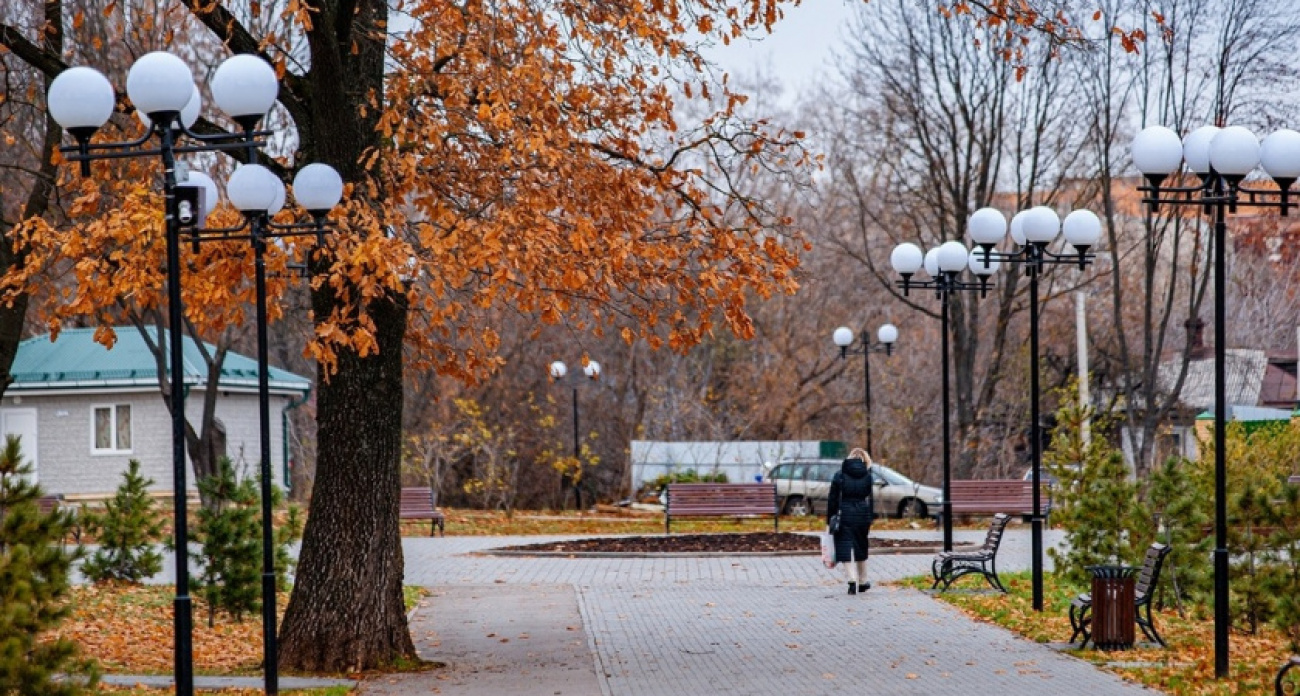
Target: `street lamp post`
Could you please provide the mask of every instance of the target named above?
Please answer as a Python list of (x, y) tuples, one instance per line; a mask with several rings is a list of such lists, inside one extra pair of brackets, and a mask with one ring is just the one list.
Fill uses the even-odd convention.
[[(255, 128), (277, 100), (278, 82), (271, 66), (255, 56), (239, 55), (224, 61), (213, 76), (211, 87), (217, 105), (239, 125), (243, 132), (203, 135), (190, 131), (203, 105), (190, 68), (179, 57), (162, 51), (142, 56), (132, 67), (127, 78), (127, 93), (148, 130), (139, 140), (114, 143), (90, 143), (91, 138), (114, 112), (116, 97), (112, 84), (99, 71), (86, 67), (67, 68), (51, 84), (47, 98), (50, 116), (75, 138), (77, 145), (60, 148), (70, 161), (80, 162), (82, 176), (90, 176), (90, 163), (94, 160), (159, 156), (163, 167), (164, 217), (166, 235), (169, 357), (167, 370), (172, 433), (176, 594), (174, 601), (174, 678), (177, 695), (193, 694), (192, 643), (192, 601), (189, 593), (186, 464), (183, 374), (183, 311), (180, 280), (180, 254), (182, 230), (190, 229), (193, 244), (208, 238), (232, 239), (233, 229), (209, 236), (198, 231), (216, 201), (216, 187), (209, 177), (195, 171), (184, 186), (179, 180), (176, 154), (241, 150), (252, 160), (266, 133)], [(265, 293), (264, 270), (258, 246), (264, 235), (255, 222), (248, 237), (254, 243), (259, 301), (259, 400), (261, 425), (264, 567), (271, 575), (269, 602), (264, 593), (264, 649), (267, 693), (277, 693), (274, 579), (270, 507), (268, 372), (265, 342)], [(280, 182), (267, 170), (264, 177), (246, 174), (243, 178), (255, 178), (255, 186), (271, 193), (265, 209), (283, 205), (283, 185), (277, 192), (266, 177)], [(296, 194), (300, 203), (322, 202), (330, 195), (308, 177)], [(317, 235), (325, 213), (337, 200), (320, 210), (313, 210)], [(149, 141), (156, 135), (159, 145), (150, 148)], [(233, 176), (229, 192), (239, 188)], [(182, 137), (195, 144), (179, 144)]]
[(278, 694), (278, 641), (277, 637), (275, 547), (272, 511), (273, 494), (272, 483), (269, 400), (269, 343), (267, 331), (265, 252), (268, 239), (308, 235), (316, 236), (318, 248), (322, 243), (326, 225), (325, 216), (341, 199), (343, 182), (334, 169), (325, 164), (310, 164), (299, 171), (294, 180), (294, 195), (297, 203), (309, 213), (313, 222), (301, 224), (275, 224), (269, 219), (284, 206), (285, 188), (278, 177), (261, 165), (249, 164), (238, 168), (227, 183), (227, 194), (231, 202), (244, 216), (244, 224), (231, 228), (203, 230), (197, 225), (190, 228), (190, 241), (197, 246), (198, 242), (246, 239), (251, 243), (254, 254), (257, 336), (258, 384), (262, 534), (262, 616), (263, 622), (265, 691), (269, 694)]
[(854, 333), (849, 327), (839, 327), (833, 333), (833, 340), (840, 350), (840, 356), (843, 360), (850, 354), (856, 355), (861, 354), (864, 359), (864, 410), (866, 421), (866, 439), (867, 451), (874, 454), (872, 434), (871, 395), (869, 361), (869, 355), (873, 352), (882, 352), (887, 355), (892, 354), (892, 347), (898, 337), (898, 330), (894, 325), (887, 323), (878, 328), (877, 335), (877, 343), (872, 344), (865, 328), (861, 333), (858, 346), (854, 346)]
[[(576, 373), (570, 374), (564, 362), (558, 360), (551, 363), (548, 370), (552, 381), (559, 382), (568, 381), (572, 388), (573, 455), (576, 463), (581, 461), (578, 398), (578, 389), (583, 379)], [(583, 368), (582, 374), (587, 379), (593, 382), (598, 379), (601, 373), (601, 368), (600, 364), (589, 359)], [(562, 477), (561, 506), (567, 489), (571, 484), (572, 479), (571, 475), (566, 473)], [(582, 510), (580, 485), (573, 485), (577, 509)]]
[[(1039, 278), (1046, 265), (1075, 264), (1082, 270), (1094, 259), (1086, 251), (1100, 240), (1101, 224), (1095, 213), (1085, 210), (1076, 210), (1069, 214), (1063, 223), (1055, 211), (1047, 206), (1040, 206), (1018, 212), (1011, 221), (1010, 235), (1018, 250), (1011, 252), (993, 251), (1008, 233), (1007, 221), (1001, 212), (992, 208), (983, 208), (972, 214), (968, 222), (968, 233), (980, 249), (971, 256), (978, 259), (978, 265), (992, 264), (994, 260), (1025, 265), (1029, 276), (1030, 323), (1030, 419), (1032, 500), (1031, 543), (1032, 606), (1035, 611), (1043, 611), (1043, 526), (1041, 491), (1042, 441), (1040, 414), (1039, 355), (1039, 310), (1038, 287)], [(1057, 254), (1048, 250), (1063, 229), (1066, 240), (1076, 253)]]
[[(1135, 166), (1147, 178), (1147, 184), (1138, 187), (1151, 215), (1157, 214), (1160, 205), (1199, 206), (1211, 217), (1213, 225), (1214, 315), (1214, 418), (1215, 522), (1214, 581), (1215, 673), (1218, 678), (1227, 676), (1229, 668), (1229, 554), (1227, 546), (1226, 473), (1226, 410), (1225, 329), (1227, 271), (1226, 252), (1226, 213), (1235, 213), (1239, 207), (1275, 208), (1285, 217), (1293, 204), (1291, 187), (1300, 176), (1300, 133), (1287, 129), (1277, 130), (1261, 142), (1250, 130), (1240, 127), (1203, 126), (1180, 139), (1176, 132), (1163, 126), (1150, 126), (1136, 135), (1130, 148)], [(1278, 188), (1256, 188), (1242, 183), (1260, 164)], [(1179, 176), (1169, 185), (1163, 185), (1168, 177), (1178, 174), (1185, 164), (1197, 180), (1189, 182)]]
[[(891, 253), (891, 266), (903, 279), (898, 283), (906, 297), (911, 289), (933, 289), (941, 305), (941, 331), (943, 450), (943, 515), (943, 539), (944, 551), (952, 551), (951, 445), (949, 381), (949, 300), (953, 293), (960, 291), (978, 291), (981, 297), (985, 296), (989, 287), (989, 278), (998, 268), (996, 260), (988, 264), (978, 263), (961, 242), (949, 241), (923, 254), (917, 245), (909, 243), (899, 244)], [(976, 276), (977, 282), (961, 280), (959, 275), (968, 269)], [(914, 275), (923, 269), (930, 276), (930, 280), (915, 280)]]

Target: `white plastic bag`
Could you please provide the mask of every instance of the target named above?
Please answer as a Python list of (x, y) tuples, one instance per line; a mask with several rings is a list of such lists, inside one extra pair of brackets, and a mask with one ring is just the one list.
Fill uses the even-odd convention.
[(835, 543), (833, 535), (828, 532), (820, 533), (821, 558), (825, 567), (832, 570), (836, 565)]

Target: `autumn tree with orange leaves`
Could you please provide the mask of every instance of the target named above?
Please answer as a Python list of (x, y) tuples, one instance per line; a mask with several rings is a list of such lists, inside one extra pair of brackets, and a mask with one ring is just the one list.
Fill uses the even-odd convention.
[[(747, 167), (771, 170), (794, 188), (811, 166), (797, 136), (736, 116), (742, 97), (729, 92), (699, 51), (701, 39), (728, 41), (776, 22), (780, 0), (670, 0), (651, 2), (404, 2), (392, 13), (386, 0), (294, 0), (284, 5), (199, 1), (94, 3), (18, 0), (0, 27), (0, 45), (48, 81), (66, 65), (99, 61), (100, 49), (164, 38), (203, 75), (224, 52), (260, 54), (283, 73), (279, 102), (296, 138), (274, 163), (287, 177), (302, 163), (319, 160), (335, 166), (350, 184), (339, 230), (321, 250), (288, 249), (310, 266), (315, 337), (308, 351), (319, 360), (317, 477), (294, 590), (283, 622), (281, 665), (291, 669), (333, 671), (372, 668), (414, 654), (402, 603), (402, 561), (397, 516), (404, 359), (470, 380), (495, 367), (496, 334), (481, 318), (503, 309), (582, 331), (617, 332), (625, 339), (684, 350), (718, 328), (750, 336), (747, 301), (793, 289), (801, 239), (764, 201), (736, 184)], [(99, 166), (95, 183), (63, 181), (65, 193), (76, 198), (68, 225), (53, 217), (24, 227), (20, 240), (34, 260), (14, 292), (36, 289), (52, 298), (50, 316), (110, 317), (123, 299), (152, 307), (161, 288), (159, 218), (151, 173)], [(234, 245), (184, 253), (187, 320), (207, 332), (246, 320), (248, 249)], [(108, 16), (121, 32), (106, 44), (78, 33)], [(710, 105), (709, 117), (688, 123), (676, 116), (684, 99)], [(56, 21), (75, 50), (59, 51), (41, 41)], [(209, 113), (198, 128), (230, 127)], [(70, 268), (59, 286), (50, 272)], [(143, 32), (132, 20), (160, 23)], [(124, 64), (99, 67), (122, 74)], [(124, 113), (118, 127), (133, 128)]]

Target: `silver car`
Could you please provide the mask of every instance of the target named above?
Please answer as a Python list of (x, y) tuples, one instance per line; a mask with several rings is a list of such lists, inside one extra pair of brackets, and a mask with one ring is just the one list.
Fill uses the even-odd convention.
[[(775, 483), (778, 497), (783, 501), (783, 512), (788, 515), (800, 516), (822, 514), (826, 509), (832, 477), (841, 469), (841, 460), (811, 459), (807, 460), (784, 460), (766, 472), (762, 480)], [(920, 517), (934, 516), (941, 513), (942, 493), (940, 489), (916, 483), (886, 466), (877, 463), (871, 466), (875, 491), (874, 509), (877, 516)]]

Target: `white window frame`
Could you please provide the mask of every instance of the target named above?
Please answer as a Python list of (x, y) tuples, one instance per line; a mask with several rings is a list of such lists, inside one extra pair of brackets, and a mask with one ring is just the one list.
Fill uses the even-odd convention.
[[(131, 447), (124, 449), (117, 449), (118, 436), (117, 429), (119, 407), (125, 407), (134, 411), (131, 403), (99, 403), (90, 405), (90, 422), (89, 433), (91, 454), (98, 455), (117, 455), (133, 453), (133, 448), (136, 435), (132, 417), (128, 423), (132, 424), (131, 431)], [(110, 429), (110, 441), (113, 445), (108, 448), (99, 448), (96, 444), (96, 412), (101, 409), (107, 409), (111, 412), (109, 421)]]

